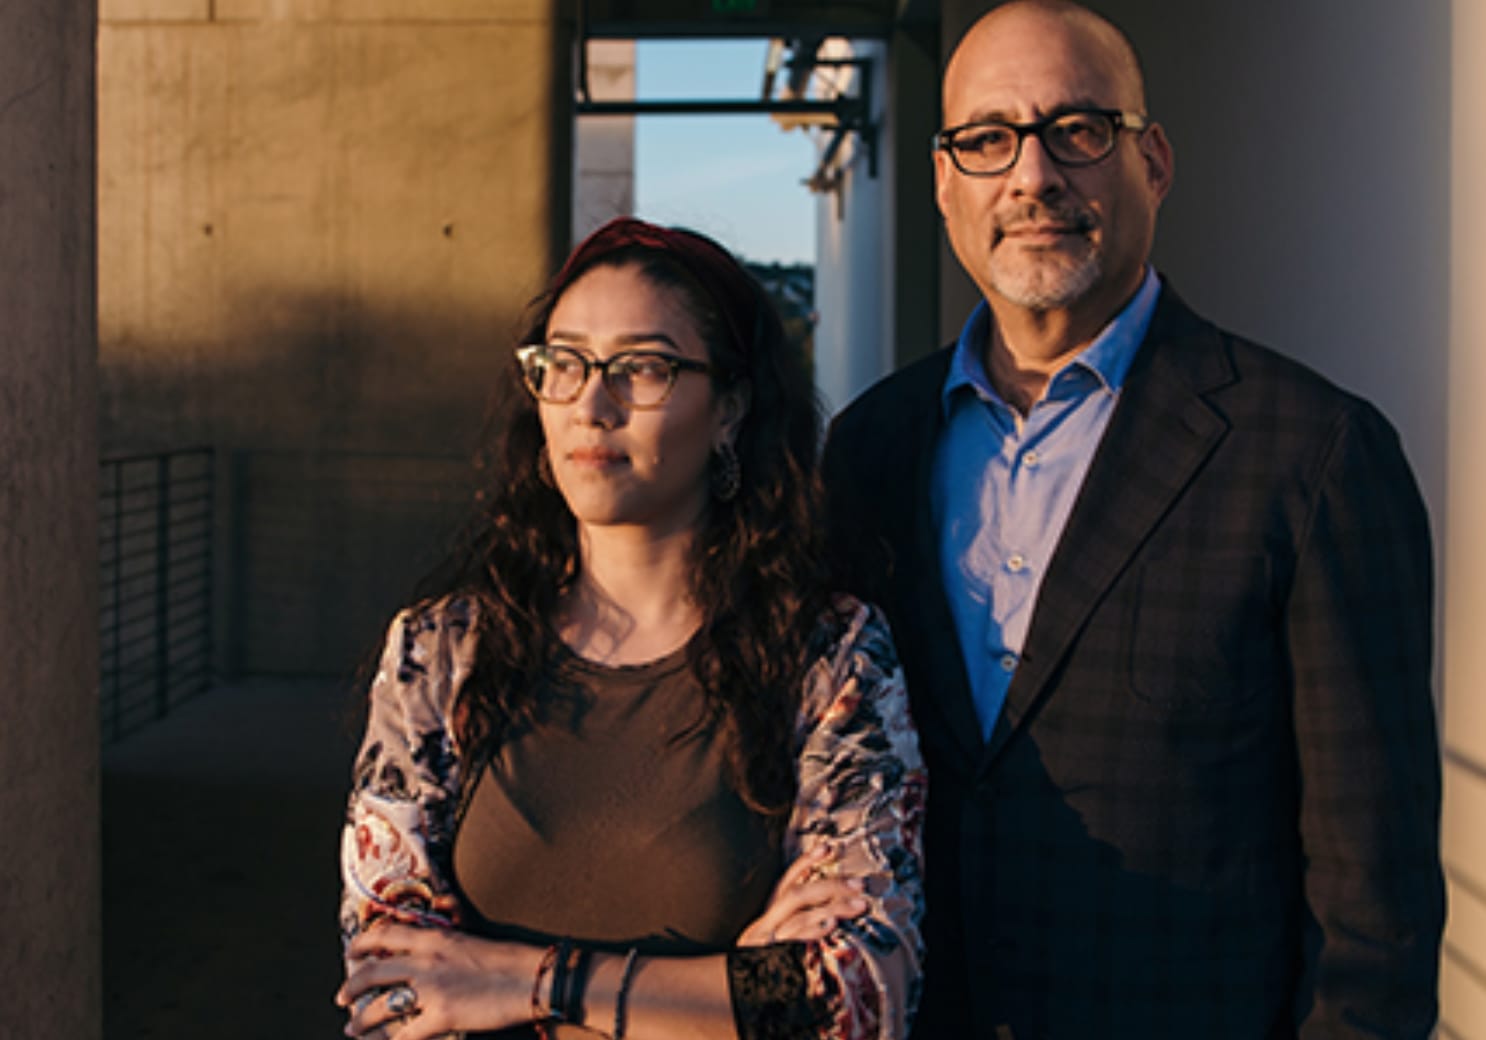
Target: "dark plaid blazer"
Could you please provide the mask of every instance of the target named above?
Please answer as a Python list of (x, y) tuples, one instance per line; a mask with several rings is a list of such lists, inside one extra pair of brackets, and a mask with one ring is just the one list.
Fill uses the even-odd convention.
[(1445, 900), (1438, 851), (1440, 775), (1431, 689), (1433, 571), (1426, 514), (1394, 431), (1375, 409), (1292, 361), (1221, 331), (1194, 314), (1166, 288), (1047, 572), (1002, 718), (983, 744), (943, 588), (930, 509), (930, 478), (949, 348), (907, 368), (869, 390), (834, 422), (826, 451), (830, 536), (847, 585), (885, 607), (898, 642), (930, 774), (927, 832), (927, 987), (915, 1037), (1116, 1038), (1427, 1037), (1436, 1016), (1435, 985)]

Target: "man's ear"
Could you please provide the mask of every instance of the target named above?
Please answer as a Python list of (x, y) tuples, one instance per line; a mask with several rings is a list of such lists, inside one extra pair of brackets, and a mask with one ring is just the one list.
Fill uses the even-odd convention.
[(1160, 123), (1153, 123), (1140, 135), (1139, 146), (1147, 177), (1158, 202), (1164, 198), (1171, 188), (1174, 178), (1174, 151)]
[(947, 152), (942, 149), (936, 149), (933, 153), (935, 180), (935, 200), (942, 219), (947, 213), (947, 194), (950, 183), (957, 173)]

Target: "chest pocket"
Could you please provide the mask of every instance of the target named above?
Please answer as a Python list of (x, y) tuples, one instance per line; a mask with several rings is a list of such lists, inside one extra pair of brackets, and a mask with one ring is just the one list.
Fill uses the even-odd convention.
[(1147, 562), (1138, 577), (1130, 614), (1129, 643), (1130, 685), (1136, 697), (1153, 705), (1216, 710), (1240, 704), (1274, 683), (1281, 659), (1277, 614), (1271, 603), (1270, 563), (1264, 556), (1208, 557), (1175, 554)]

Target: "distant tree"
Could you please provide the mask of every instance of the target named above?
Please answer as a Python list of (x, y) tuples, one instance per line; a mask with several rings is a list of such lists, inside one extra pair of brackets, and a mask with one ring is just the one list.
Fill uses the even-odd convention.
[(787, 334), (802, 347), (813, 362), (813, 332), (817, 317), (814, 305), (814, 282), (815, 270), (813, 265), (800, 263), (794, 264), (768, 263), (745, 261), (745, 266), (761, 283), (781, 314)]

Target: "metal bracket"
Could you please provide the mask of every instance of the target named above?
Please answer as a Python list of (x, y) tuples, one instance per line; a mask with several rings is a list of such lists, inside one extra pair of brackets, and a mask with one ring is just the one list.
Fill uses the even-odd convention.
[(840, 184), (840, 172), (831, 170), (831, 165), (848, 133), (857, 133), (862, 145), (867, 150), (868, 176), (874, 179), (878, 176), (877, 143), (877, 127), (871, 116), (872, 59), (868, 58), (846, 58), (842, 59), (820, 59), (813, 62), (817, 66), (853, 67), (857, 70), (858, 91), (856, 95), (837, 97), (836, 102), (846, 102), (848, 107), (832, 128), (832, 136), (816, 169), (805, 183), (813, 192), (833, 192)]

